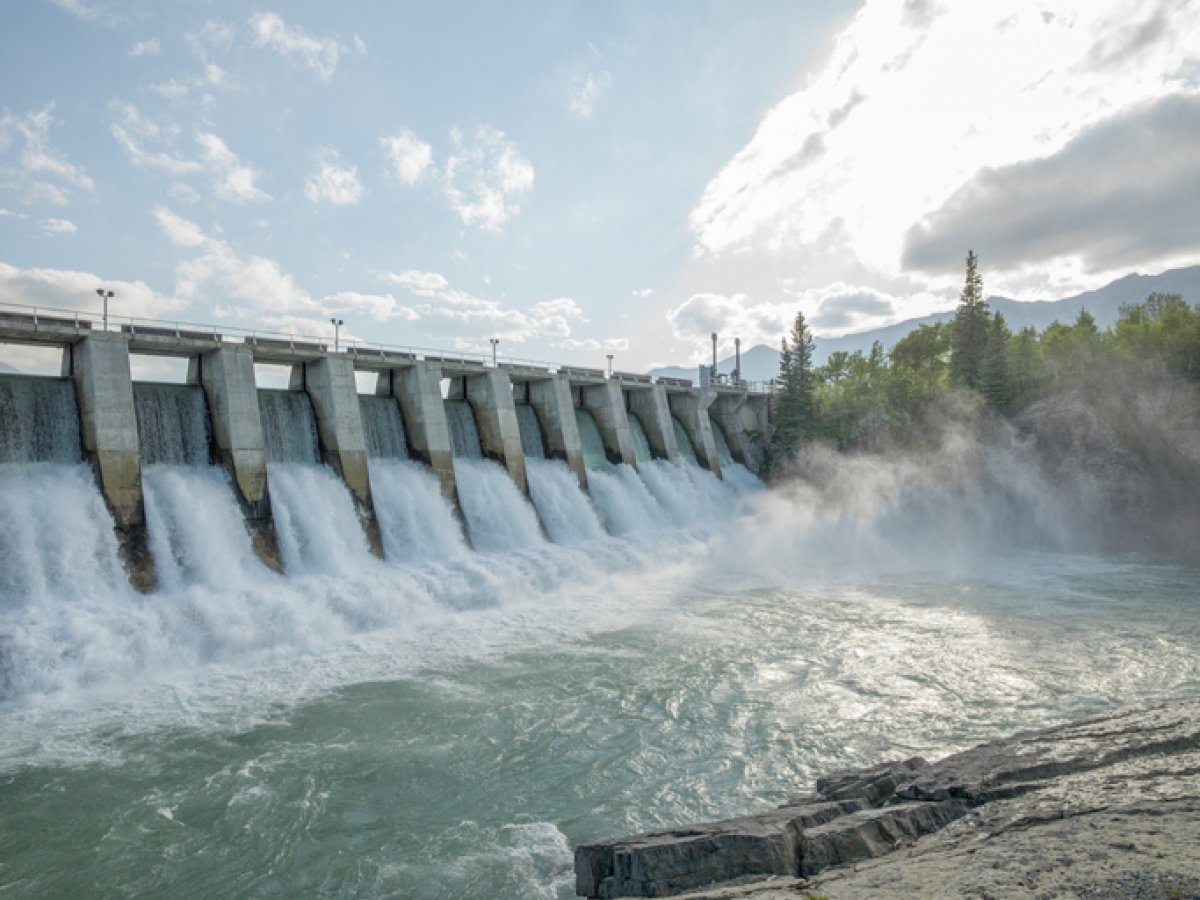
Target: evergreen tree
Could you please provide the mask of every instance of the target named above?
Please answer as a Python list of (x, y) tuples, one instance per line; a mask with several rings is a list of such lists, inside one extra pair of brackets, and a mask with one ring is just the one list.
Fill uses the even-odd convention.
[(1008, 347), (1011, 336), (1002, 314), (998, 312), (990, 320), (984, 356), (980, 374), (980, 391), (992, 407), (999, 410), (1005, 410), (1012, 398)]
[(977, 270), (977, 258), (973, 251), (968, 251), (965, 284), (952, 326), (951, 337), (950, 377), (953, 382), (974, 389), (981, 389), (983, 365), (988, 342), (989, 322), (988, 307), (983, 298), (982, 279)]
[(777, 442), (783, 450), (790, 452), (803, 440), (812, 436), (815, 429), (815, 375), (812, 363), (814, 342), (802, 312), (798, 312), (792, 329), (790, 344), (786, 337), (782, 340), (780, 371), (780, 382), (773, 417)]

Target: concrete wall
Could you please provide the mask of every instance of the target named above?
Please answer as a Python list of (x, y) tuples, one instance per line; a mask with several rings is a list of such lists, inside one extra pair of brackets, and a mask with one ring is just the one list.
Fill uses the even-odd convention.
[(529, 401), (539, 419), (548, 452), (551, 457), (565, 460), (576, 476), (582, 490), (587, 490), (587, 474), (569, 381), (565, 376), (557, 375), (549, 379), (531, 382), (527, 385)]
[(381, 558), (383, 554), (381, 538), (371, 496), (366, 446), (352, 360), (348, 356), (331, 355), (293, 366), (289, 388), (305, 390), (311, 400), (315, 416), (322, 461), (341, 476), (350, 490), (363, 523), (372, 553)]
[(153, 591), (156, 581), (146, 530), (141, 475), (140, 451), (129, 361), (128, 338), (120, 333), (96, 332), (69, 346), (63, 354), (63, 374), (73, 378), (80, 415), (81, 441), (86, 458), (94, 468), (100, 488), (113, 518), (121, 554), (132, 584), (142, 592)]
[(694, 389), (685, 393), (673, 393), (668, 395), (668, 400), (671, 411), (683, 424), (695, 448), (699, 463), (720, 477), (720, 464), (707, 411), (716, 398), (716, 392), (710, 389)]
[(617, 381), (609, 381), (600, 385), (589, 385), (582, 388), (582, 405), (592, 413), (605, 444), (610, 460), (625, 463), (636, 469), (637, 463), (635, 450), (627, 418), (621, 386)]
[(441, 369), (436, 363), (418, 362), (412, 366), (380, 372), (375, 393), (380, 396), (394, 396), (400, 404), (410, 451), (414, 457), (430, 466), (439, 480), (443, 495), (452, 503), (456, 502), (456, 487), (453, 463), (453, 447), (441, 391)]
[(258, 401), (252, 351), (248, 346), (230, 345), (189, 359), (188, 383), (201, 385), (205, 393), (214, 440), (222, 464), (231, 477), (256, 554), (267, 565), (276, 571), (282, 572), (282, 563), (270, 504), (264, 440)]
[(665, 390), (662, 385), (654, 385), (646, 389), (626, 389), (626, 395), (630, 410), (637, 414), (646, 433), (653, 455), (657, 458), (663, 458), (675, 462), (679, 460), (679, 451), (671, 418), (671, 414)]
[(513, 400), (513, 386), (507, 372), (500, 369), (490, 369), (481, 375), (466, 376), (466, 399), (475, 415), (475, 426), (479, 433), (479, 443), (485, 457), (495, 460), (506, 468), (510, 477), (522, 494), (529, 494), (529, 484), (525, 476), (525, 451), (521, 444), (521, 427), (517, 422), (517, 408)]

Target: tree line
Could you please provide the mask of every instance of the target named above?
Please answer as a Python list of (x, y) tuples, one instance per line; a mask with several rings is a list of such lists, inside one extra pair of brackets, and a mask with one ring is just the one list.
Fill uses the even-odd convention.
[(955, 316), (950, 321), (917, 326), (888, 352), (876, 341), (868, 353), (835, 351), (821, 367), (813, 364), (814, 340), (802, 312), (797, 313), (790, 334), (782, 340), (780, 369), (772, 402), (772, 432), (766, 446), (769, 466), (783, 462), (812, 440), (825, 441), (843, 450), (867, 449), (880, 434), (897, 435), (932, 406), (951, 399), (973, 401), (956, 405), (975, 414), (981, 407), (1011, 418), (1032, 403), (1063, 388), (1100, 384), (1124, 375), (1176, 377), (1200, 382), (1200, 304), (1193, 309), (1178, 294), (1150, 294), (1142, 303), (1123, 305), (1116, 325), (1101, 331), (1090, 313), (1082, 309), (1072, 324), (1052, 323), (1040, 332), (1030, 326), (1013, 333), (1001, 313), (989, 310), (975, 252), (967, 253), (966, 279)]

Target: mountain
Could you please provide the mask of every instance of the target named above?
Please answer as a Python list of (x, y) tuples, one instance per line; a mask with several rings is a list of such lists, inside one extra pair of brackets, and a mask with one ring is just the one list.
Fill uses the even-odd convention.
[[(1154, 276), (1132, 274), (1118, 279), (1101, 288), (1054, 301), (1019, 301), (992, 295), (987, 301), (991, 310), (1003, 313), (1009, 328), (1015, 331), (1031, 326), (1040, 331), (1055, 321), (1070, 324), (1084, 308), (1095, 318), (1101, 329), (1116, 323), (1121, 305), (1142, 302), (1151, 293), (1178, 293), (1190, 304), (1200, 304), (1200, 265), (1170, 270)], [(813, 357), (815, 365), (823, 365), (833, 351), (868, 352), (874, 341), (879, 341), (887, 351), (919, 325), (951, 320), (955, 310), (948, 311), (907, 320), (877, 329), (837, 337), (816, 339)], [(779, 350), (759, 344), (742, 354), (742, 377), (750, 381), (765, 381), (778, 376)], [(698, 380), (698, 367), (669, 366), (651, 370), (650, 375)], [(734, 366), (733, 357), (718, 361), (718, 372), (730, 373)]]

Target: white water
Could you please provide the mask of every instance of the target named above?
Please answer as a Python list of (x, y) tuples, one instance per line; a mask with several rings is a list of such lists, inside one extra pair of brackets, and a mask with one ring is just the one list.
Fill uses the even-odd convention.
[(271, 463), (268, 468), (271, 501), (280, 550), (285, 569), (290, 574), (352, 575), (358, 567), (373, 563), (364, 531), (345, 483), (329, 467), (300, 463)]
[(531, 498), (545, 531), (555, 543), (569, 544), (598, 539), (604, 536), (603, 528), (592, 504), (580, 488), (578, 480), (567, 464), (561, 460), (526, 458), (526, 469)]
[(226, 473), (218, 467), (151, 465), (143, 468), (142, 474), (148, 534), (161, 589), (177, 590), (196, 583), (218, 591), (263, 569), (253, 552), (241, 512)]
[(629, 465), (606, 465), (588, 470), (589, 489), (607, 532), (614, 535), (627, 535), (640, 532), (659, 531), (670, 526), (670, 521), (664, 509), (649, 492), (643, 482)]
[(456, 559), (469, 552), (460, 527), (442, 493), (437, 478), (427, 466), (408, 460), (372, 459), (369, 464), (373, 499), (385, 555), (388, 561), (405, 562)]
[(491, 460), (456, 457), (454, 463), (458, 497), (474, 549), (482, 551), (501, 552), (533, 547), (544, 542), (535, 510), (519, 492), (504, 468)]

